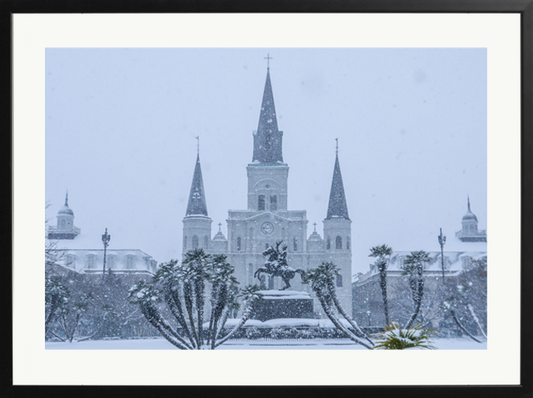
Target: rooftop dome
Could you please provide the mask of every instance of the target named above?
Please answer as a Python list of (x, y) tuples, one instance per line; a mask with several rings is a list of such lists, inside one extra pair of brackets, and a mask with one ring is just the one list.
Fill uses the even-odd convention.
[(66, 194), (64, 206), (59, 210), (58, 215), (70, 215), (74, 216), (74, 215), (73, 211), (69, 208), (68, 203), (68, 190)]
[(314, 223), (314, 230), (312, 234), (310, 235), (308, 240), (311, 241), (322, 241), (322, 239), (318, 233), (317, 234), (316, 227), (316, 223)]
[(220, 241), (226, 241), (226, 239), (224, 235), (221, 231), (221, 223), (219, 223), (219, 230), (215, 236), (214, 235), (213, 240)]
[(59, 210), (58, 215), (74, 215), (73, 211), (67, 206), (69, 205), (65, 205)]
[(476, 216), (470, 211), (469, 211), (463, 216), (462, 221), (468, 221), (475, 220), (476, 222), (478, 221)]
[(469, 196), (467, 200), (468, 200), (467, 204), (468, 208), (467, 213), (463, 216), (462, 221), (469, 221), (473, 220), (477, 222), (478, 221), (476, 216), (472, 212), (470, 206)]

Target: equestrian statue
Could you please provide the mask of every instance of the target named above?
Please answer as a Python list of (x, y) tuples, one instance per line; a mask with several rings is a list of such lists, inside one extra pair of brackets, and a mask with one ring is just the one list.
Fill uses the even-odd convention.
[(294, 278), (296, 273), (298, 273), (303, 277), (306, 272), (302, 269), (294, 269), (288, 266), (286, 258), (287, 256), (287, 247), (285, 244), (280, 251), (281, 240), (276, 242), (276, 247), (269, 246), (262, 254), (263, 256), (267, 257), (264, 267), (260, 267), (254, 274), (254, 277), (260, 278), (261, 273), (266, 273), (272, 276), (280, 276), (286, 285), (279, 290), (284, 290), (291, 287), (290, 280)]

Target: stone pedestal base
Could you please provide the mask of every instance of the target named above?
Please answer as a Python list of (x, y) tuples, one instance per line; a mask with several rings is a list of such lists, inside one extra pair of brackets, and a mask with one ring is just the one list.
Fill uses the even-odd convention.
[(285, 291), (275, 290), (264, 290), (259, 292), (263, 295), (263, 299), (256, 303), (255, 308), (255, 313), (252, 318), (257, 320), (264, 321), (272, 319), (287, 318), (305, 318), (310, 319), (314, 318), (313, 307), (313, 300), (307, 292), (286, 290)]

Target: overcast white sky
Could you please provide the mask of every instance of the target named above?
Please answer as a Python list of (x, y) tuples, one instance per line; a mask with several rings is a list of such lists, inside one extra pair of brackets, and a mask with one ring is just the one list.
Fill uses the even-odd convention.
[(270, 53), (271, 76), (279, 128), (284, 131), (283, 156), (289, 167), (289, 209), (307, 211), (309, 236), (316, 221), (320, 235), (326, 213), (335, 156), (335, 138), (339, 138), (339, 156), (352, 226), (353, 272), (367, 272), (369, 247), (385, 242), (397, 250), (439, 250), (437, 239), (440, 226), (451, 241), (466, 210), (466, 198), (468, 194), (482, 230), (487, 226), (487, 78), (486, 49), (129, 49), (46, 49), (46, 199), (51, 205), (46, 215), (53, 218), (63, 203), (66, 189), (69, 193), (69, 203), (75, 214), (75, 224), (87, 236), (94, 236), (95, 248), (101, 248), (100, 236), (106, 227), (112, 236), (110, 248), (139, 248), (160, 262), (181, 257), (182, 228), (196, 155), (196, 136), (200, 135), (200, 154), (209, 215), (213, 220), (213, 235), (222, 221), (225, 236), (227, 209), (246, 209), (246, 166), (252, 159), (252, 132), (257, 126), (266, 73), (266, 54)]

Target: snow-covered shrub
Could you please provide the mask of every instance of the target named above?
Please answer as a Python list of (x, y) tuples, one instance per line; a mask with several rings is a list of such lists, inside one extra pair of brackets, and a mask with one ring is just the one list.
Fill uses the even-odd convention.
[(284, 332), (283, 328), (279, 327), (274, 327), (276, 328), (272, 328), (269, 334), (271, 338), (276, 339), (281, 339), (285, 338), (285, 332)]
[(260, 330), (256, 327), (250, 327), (244, 329), (245, 333), (247, 339), (252, 339), (250, 340), (258, 339), (262, 337), (262, 334)]
[(436, 349), (431, 344), (430, 338), (433, 332), (431, 329), (423, 329), (420, 324), (412, 326), (407, 329), (402, 329), (398, 322), (391, 322), (386, 328), (384, 332), (379, 333), (373, 336), (376, 338), (377, 342), (373, 349), (386, 349), (386, 350), (418, 348), (429, 349)]
[(289, 328), (285, 327), (275, 327), (269, 332), (269, 336), (274, 339), (291, 339), (298, 338), (300, 334), (300, 332), (297, 328), (293, 327)]
[(311, 328), (307, 329), (302, 329), (298, 331), (298, 338), (305, 339), (311, 339), (315, 338), (317, 333), (315, 329), (314, 328)]
[(294, 327), (293, 327), (286, 329), (286, 334), (287, 338), (298, 338), (300, 333), (298, 329)]

